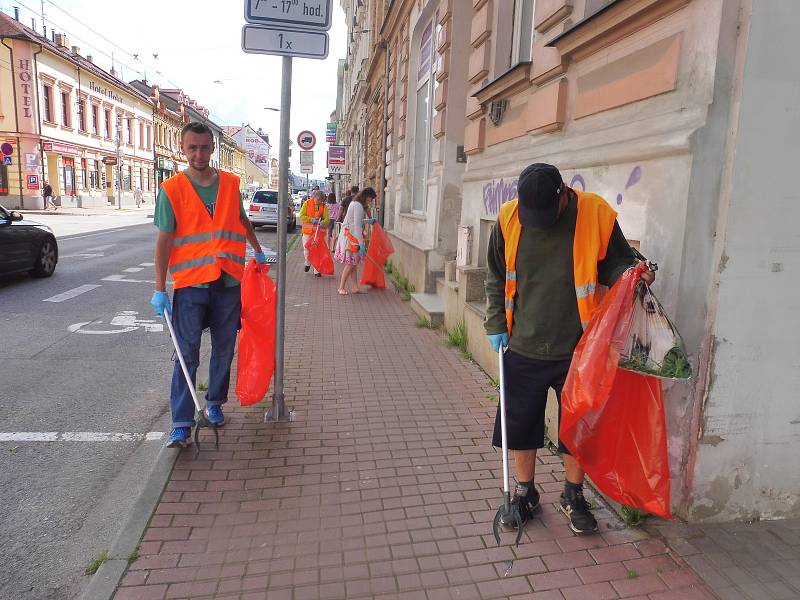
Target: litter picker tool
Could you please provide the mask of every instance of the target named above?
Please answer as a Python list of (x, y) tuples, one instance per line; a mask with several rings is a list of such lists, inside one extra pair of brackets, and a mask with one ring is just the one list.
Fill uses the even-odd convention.
[(499, 359), (500, 412), (501, 428), (504, 499), (494, 518), (493, 525), (493, 531), (496, 541), (500, 546), (500, 532), (501, 522), (514, 525), (517, 529), (516, 544), (518, 546), (523, 533), (522, 520), (519, 504), (512, 504), (511, 499), (508, 451), (505, 394), (504, 359), (505, 347), (501, 347), (498, 353)]
[(212, 428), (215, 438), (215, 448), (219, 448), (219, 439), (217, 426), (209, 421), (205, 411), (202, 408), (183, 356), (179, 347), (169, 312), (165, 310), (164, 317), (183, 373), (186, 380), (187, 386), (191, 394), (197, 413), (194, 439), (197, 455), (200, 450), (199, 437), (199, 433), (202, 428)]

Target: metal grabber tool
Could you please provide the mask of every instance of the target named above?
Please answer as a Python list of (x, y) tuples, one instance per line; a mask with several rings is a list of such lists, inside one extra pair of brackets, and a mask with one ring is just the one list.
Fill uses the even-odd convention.
[(219, 437), (216, 425), (209, 421), (205, 411), (201, 405), (196, 391), (177, 340), (170, 315), (165, 309), (164, 317), (183, 373), (197, 412), (194, 439), (196, 454), (200, 453), (199, 433), (202, 428), (208, 428), (212, 429), (215, 437), (215, 448), (219, 448)]
[(499, 359), (499, 372), (501, 433), (502, 447), (504, 499), (494, 518), (493, 525), (493, 531), (496, 542), (500, 545), (500, 536), (501, 522), (514, 525), (517, 530), (516, 545), (519, 545), (523, 531), (519, 504), (511, 504), (511, 498), (508, 451), (505, 394), (504, 359), (505, 347), (501, 347), (498, 353)]

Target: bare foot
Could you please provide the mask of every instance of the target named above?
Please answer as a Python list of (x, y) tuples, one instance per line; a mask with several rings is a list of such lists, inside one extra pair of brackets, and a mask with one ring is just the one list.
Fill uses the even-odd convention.
[(342, 289), (338, 289), (337, 291), (339, 295), (348, 295), (348, 293), (346, 290)]
[(355, 289), (353, 293), (358, 294), (362, 294), (367, 293), (368, 290), (367, 290), (363, 288), (359, 287)]

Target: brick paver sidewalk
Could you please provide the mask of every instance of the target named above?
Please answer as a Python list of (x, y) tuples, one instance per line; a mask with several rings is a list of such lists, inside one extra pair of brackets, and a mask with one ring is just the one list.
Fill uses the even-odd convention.
[[(626, 529), (605, 509), (600, 509), (601, 534), (576, 538), (555, 508), (563, 475), (559, 458), (542, 451), (537, 476), (543, 508), (528, 526), (520, 547), (496, 546), (490, 524), (500, 500), (501, 457), (489, 444), (489, 434), (495, 408), (495, 391), (481, 369), (441, 343), (440, 333), (417, 328), (411, 312), (392, 290), (339, 298), (333, 278), (318, 279), (302, 273), (299, 247), (290, 255), (287, 302), (287, 400), (296, 417), (292, 424), (263, 424), (264, 406), (241, 409), (232, 393), (218, 451), (208, 443), (197, 458), (193, 449), (182, 453), (141, 543), (140, 558), (129, 567), (115, 600), (177, 598), (259, 599), (374, 598), (387, 599), (507, 598), (541, 600), (644, 598), (655, 600), (713, 598), (681, 559), (639, 529)], [(507, 561), (514, 559), (513, 570), (506, 577)]]

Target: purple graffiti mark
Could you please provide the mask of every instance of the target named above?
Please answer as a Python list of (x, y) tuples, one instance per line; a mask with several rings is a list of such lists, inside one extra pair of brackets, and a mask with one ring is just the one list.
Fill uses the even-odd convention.
[(489, 215), (497, 215), (502, 204), (517, 197), (517, 191), (518, 179), (506, 181), (502, 179), (498, 181), (493, 180), (485, 185), (483, 189), (483, 198), (485, 211)]
[(581, 174), (577, 174), (573, 176), (573, 177), (569, 185), (570, 188), (575, 188), (577, 183), (581, 185), (581, 191), (586, 192), (586, 184), (585, 180)]
[[(642, 175), (642, 171), (641, 167), (637, 165), (633, 169), (630, 174), (628, 180), (626, 184), (625, 189), (626, 190), (638, 183), (641, 179)], [(618, 193), (616, 200), (617, 205), (621, 205), (623, 201), (623, 197), (621, 193)]]

